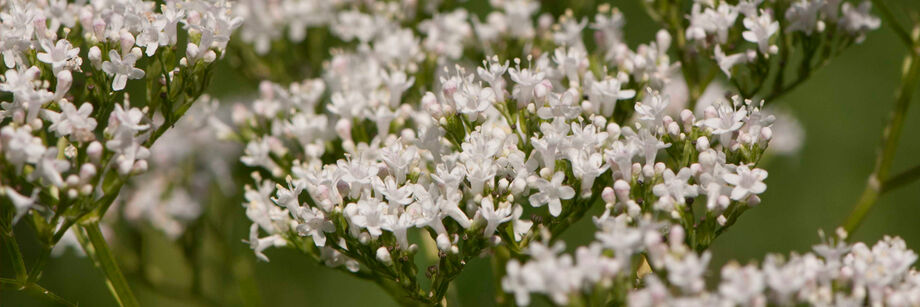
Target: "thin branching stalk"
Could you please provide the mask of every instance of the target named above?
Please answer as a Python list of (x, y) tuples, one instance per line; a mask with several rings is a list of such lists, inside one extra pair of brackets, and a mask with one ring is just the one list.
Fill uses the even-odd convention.
[(84, 250), (88, 256), (92, 258), (97, 267), (101, 269), (105, 275), (110, 290), (121, 307), (137, 307), (139, 304), (117, 264), (113, 255), (101, 232), (98, 221), (91, 221), (80, 225), (80, 231), (74, 231)]
[[(842, 226), (847, 233), (851, 233), (858, 228), (872, 207), (876, 204), (879, 197), (886, 190), (883, 183), (888, 182), (890, 171), (898, 145), (899, 139), (902, 132), (907, 111), (920, 78), (920, 54), (915, 49), (911, 49), (905, 60), (900, 87), (897, 93), (895, 106), (883, 133), (881, 150), (877, 156), (875, 168), (869, 177), (867, 185), (859, 200)], [(901, 27), (890, 17), (890, 13), (885, 15), (896, 30)], [(877, 0), (872, 2), (883, 3)], [(912, 42), (909, 46), (916, 45)]]

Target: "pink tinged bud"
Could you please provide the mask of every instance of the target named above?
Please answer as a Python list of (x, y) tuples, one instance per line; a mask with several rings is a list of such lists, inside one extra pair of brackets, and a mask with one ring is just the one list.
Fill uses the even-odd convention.
[(701, 152), (706, 150), (710, 148), (710, 144), (708, 138), (704, 137), (700, 137), (697, 139), (696, 146), (697, 150)]
[(437, 236), (436, 241), (437, 246), (439, 250), (444, 251), (448, 250), (451, 246), (451, 243), (446, 233), (442, 233)]
[(683, 123), (687, 124), (691, 124), (695, 120), (695, 116), (694, 116), (692, 111), (688, 109), (685, 109), (680, 112), (680, 118)]
[(145, 172), (148, 168), (148, 164), (146, 160), (139, 160), (134, 163), (134, 165), (132, 169), (133, 172), (139, 172), (137, 173)]
[(714, 118), (718, 117), (718, 113), (714, 106), (710, 105), (711, 106), (707, 106), (704, 111), (704, 117), (707, 119)]
[(664, 163), (660, 162), (659, 162), (654, 165), (654, 170), (656, 175), (659, 175), (663, 173), (666, 168), (666, 166)]
[(95, 166), (94, 165), (89, 163), (86, 163), (81, 166), (79, 175), (83, 181), (85, 181), (96, 175), (97, 171)]
[(87, 150), (87, 154), (93, 162), (97, 162), (100, 160), (103, 150), (102, 144), (97, 141), (94, 141), (88, 145)]
[(79, 18), (81, 24), (84, 25), (94, 25), (93, 14), (92, 10), (89, 9), (85, 9), (80, 11)]
[(510, 186), (510, 182), (505, 178), (501, 178), (499, 181), (498, 186), (498, 190), (501, 191), (507, 191), (508, 187)]
[(683, 244), (684, 239), (685, 235), (684, 229), (680, 226), (678, 225), (674, 225), (671, 229), (668, 236), (669, 241), (672, 246), (675, 246), (679, 244)]
[(352, 139), (351, 132), (352, 124), (350, 120), (342, 118), (338, 120), (335, 126), (335, 130), (343, 139), (348, 140)]
[(763, 127), (760, 132), (761, 136), (764, 140), (771, 140), (772, 138), (773, 132), (771, 127)]
[(677, 136), (681, 134), (681, 133), (679, 125), (675, 122), (670, 122), (667, 126), (667, 132), (673, 136)]
[(631, 200), (627, 202), (627, 214), (632, 217), (638, 217), (641, 213), (641, 207), (635, 202)]
[(93, 22), (92, 24), (94, 33), (97, 39), (101, 41), (105, 39), (105, 32), (106, 24), (104, 20), (100, 18), (96, 18)]
[(376, 252), (376, 259), (386, 264), (390, 264), (392, 263), (392, 259), (390, 254), (386, 247), (379, 247)]
[(698, 163), (692, 163), (694, 164), (690, 164), (690, 172), (694, 174), (694, 175), (698, 175), (703, 172), (703, 166)]
[(670, 124), (674, 122), (673, 118), (667, 115), (665, 115), (662, 119), (662, 123), (664, 126), (668, 126)]
[(59, 100), (64, 97), (64, 96), (69, 90), (72, 84), (73, 78), (71, 72), (67, 70), (62, 70), (56, 74), (57, 79), (57, 83), (54, 95), (54, 99), (55, 101)]
[(43, 16), (45, 15), (40, 15), (40, 16), (34, 19), (33, 21), (35, 29), (38, 35), (43, 36), (47, 38), (49, 35), (48, 30), (46, 24), (47, 19)]
[(626, 200), (630, 199), (629, 194), (630, 190), (630, 186), (629, 183), (624, 180), (620, 179), (622, 180), (617, 180), (614, 184), (613, 188), (618, 199), (622, 200)]
[(535, 97), (540, 99), (545, 98), (547, 94), (551, 92), (553, 87), (551, 82), (548, 80), (543, 80), (538, 84), (534, 87), (534, 91)]
[(606, 130), (608, 134), (612, 139), (618, 139), (621, 133), (621, 129), (619, 125), (613, 122), (611, 123), (610, 123), (606, 126)]
[(612, 204), (616, 202), (616, 192), (610, 187), (605, 187), (602, 192), (601, 194), (602, 198), (605, 202), (605, 203)]
[(135, 39), (133, 35), (125, 30), (120, 32), (119, 40), (121, 48), (121, 54), (126, 54), (130, 52), (132, 48), (135, 44)]
[(88, 53), (88, 57), (90, 61), (94, 68), (99, 69), (101, 69), (102, 61), (102, 53), (99, 47), (95, 46), (94, 46), (89, 49)]
[(729, 197), (725, 195), (721, 195), (717, 198), (717, 202), (719, 206), (723, 208), (727, 208), (731, 201)]
[(761, 203), (761, 199), (756, 195), (751, 195), (747, 200), (747, 204), (752, 207), (759, 205)]
[(80, 181), (78, 176), (72, 174), (68, 176), (67, 177), (65, 181), (67, 186), (75, 186), (80, 183), (78, 182)]

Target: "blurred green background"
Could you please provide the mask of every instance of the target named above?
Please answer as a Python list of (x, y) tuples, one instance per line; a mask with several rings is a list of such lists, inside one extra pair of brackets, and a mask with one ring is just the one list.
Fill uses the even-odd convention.
[[(859, 196), (873, 167), (882, 129), (892, 107), (905, 50), (887, 25), (869, 34), (865, 42), (846, 51), (799, 88), (775, 102), (793, 113), (803, 125), (806, 137), (799, 155), (775, 157), (762, 166), (769, 171), (768, 189), (760, 206), (745, 213), (734, 227), (712, 245), (713, 261), (709, 268), (716, 268), (733, 259), (744, 262), (762, 259), (766, 253), (806, 252), (818, 240), (817, 229), (833, 230), (845, 217)], [(208, 205), (238, 212), (225, 218), (223, 228), (230, 229), (227, 241), (237, 258), (209, 266), (204, 275), (203, 293), (224, 305), (309, 306), (390, 306), (396, 303), (373, 284), (327, 269), (294, 251), (282, 249), (268, 250), (271, 263), (257, 262), (241, 240), (246, 237), (247, 224), (238, 203), (217, 201)], [(873, 242), (887, 234), (902, 236), (913, 250), (920, 250), (920, 182), (915, 182), (883, 196), (855, 236), (856, 240)], [(69, 253), (50, 262), (39, 284), (80, 306), (115, 306), (102, 277), (89, 260)], [(162, 238), (145, 241), (145, 247), (156, 267), (149, 275), (157, 276), (175, 288), (158, 293), (129, 277), (138, 297), (144, 306), (197, 306), (208, 302), (187, 300), (182, 294), (190, 282), (188, 264), (181, 263), (181, 251)], [(455, 282), (455, 292), (449, 295), (451, 304), (466, 306), (491, 305), (494, 286), (488, 261), (481, 259), (471, 263)], [(920, 163), (920, 98), (914, 97), (893, 169), (894, 174)], [(632, 47), (651, 40), (658, 28), (646, 16), (635, 0), (613, 2), (627, 17), (626, 36)], [(232, 69), (223, 66), (211, 94), (225, 100), (254, 90), (256, 84), (242, 84)], [(0, 293), (0, 306), (44, 306), (50, 303), (4, 288)], [(591, 1), (544, 1), (544, 8), (557, 12), (568, 6), (578, 13), (597, 5)], [(566, 240), (574, 244), (591, 240), (593, 226), (583, 222), (565, 234)], [(908, 9), (920, 12), (920, 0), (888, 1), (899, 15)], [(253, 280), (226, 280), (226, 272), (252, 273)], [(10, 275), (9, 265), (4, 254), (0, 259), (0, 275)], [(17, 227), (23, 242), (31, 240), (26, 227)], [(242, 300), (240, 293), (258, 293), (249, 301)], [(148, 229), (144, 237), (158, 237)], [(207, 251), (218, 247), (207, 245), (201, 249)], [(212, 261), (211, 256), (205, 251), (205, 261)], [(24, 254), (29, 255), (29, 246), (24, 246)], [(131, 262), (130, 257), (119, 261)]]

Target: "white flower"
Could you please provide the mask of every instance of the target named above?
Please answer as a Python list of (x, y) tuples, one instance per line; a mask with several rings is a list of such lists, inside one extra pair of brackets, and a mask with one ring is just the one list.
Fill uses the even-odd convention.
[(320, 210), (314, 207), (302, 208), (300, 211), (299, 218), (304, 221), (297, 225), (296, 229), (299, 235), (304, 236), (311, 236), (316, 246), (321, 247), (325, 245), (326, 239), (325, 233), (335, 232), (335, 228), (332, 222), (326, 219), (324, 213)]
[(346, 206), (344, 210), (345, 214), (353, 225), (360, 228), (365, 228), (372, 237), (376, 238), (382, 234), (381, 230), (385, 223), (385, 219), (389, 217), (386, 213), (387, 205), (388, 204), (371, 199), (362, 199), (355, 203), (351, 203)]
[(617, 99), (618, 100), (630, 99), (636, 96), (635, 90), (627, 89), (621, 89), (622, 83), (617, 79), (613, 78), (609, 78), (602, 81), (591, 83), (590, 88), (588, 92), (588, 96), (592, 104), (593, 110), (606, 117), (612, 116), (614, 112)]
[(551, 216), (558, 216), (562, 210), (561, 200), (572, 199), (575, 195), (574, 189), (568, 186), (564, 186), (563, 183), (566, 175), (562, 172), (556, 172), (550, 181), (543, 178), (538, 178), (532, 185), (540, 192), (530, 195), (529, 200), (532, 207), (541, 207), (547, 203)]
[(281, 247), (286, 245), (287, 241), (281, 236), (277, 234), (274, 234), (267, 237), (259, 238), (259, 224), (252, 224), (250, 228), (250, 234), (248, 242), (258, 259), (267, 262), (269, 261), (268, 257), (262, 252), (269, 247)]
[(668, 197), (679, 203), (684, 204), (687, 197), (696, 197), (698, 194), (698, 186), (689, 184), (688, 181), (692, 174), (691, 170), (688, 168), (683, 168), (676, 174), (670, 169), (666, 169), (663, 174), (664, 182), (656, 185), (652, 188), (655, 195), (663, 198)]
[(739, 130), (743, 125), (743, 121), (746, 116), (746, 112), (743, 110), (734, 110), (730, 103), (724, 101), (715, 107), (711, 106), (710, 107), (715, 109), (716, 116), (702, 120), (698, 125), (713, 129), (712, 134), (720, 136), (720, 142), (723, 146), (728, 147), (731, 140), (731, 136), (733, 132)]
[(871, 2), (867, 1), (863, 1), (856, 9), (848, 2), (844, 3), (841, 8), (841, 11), (843, 15), (840, 22), (846, 30), (852, 34), (857, 36), (857, 42), (861, 42), (864, 38), (865, 32), (879, 28), (880, 24), (880, 19), (869, 14), (871, 7)]
[(656, 93), (650, 93), (649, 98), (642, 102), (637, 102), (634, 108), (639, 121), (648, 128), (654, 130), (663, 125), (663, 120), (670, 102), (670, 97), (666, 95), (663, 96), (655, 92)]
[(401, 102), (402, 94), (413, 85), (415, 81), (415, 77), (407, 77), (406, 73), (400, 70), (389, 74), (384, 71), (381, 72), (383, 80), (389, 90), (390, 99), (389, 102), (389, 108), (397, 108)]
[(13, 224), (15, 224), (31, 209), (35, 208), (39, 208), (36, 202), (38, 200), (38, 196), (39, 188), (34, 188), (31, 196), (29, 197), (20, 194), (11, 187), (5, 187), (5, 195), (12, 203), (16, 211), (13, 220)]
[(720, 44), (726, 43), (728, 38), (728, 34), (735, 22), (739, 13), (737, 8), (725, 2), (721, 2), (715, 10), (709, 6), (705, 10), (701, 11), (702, 7), (699, 2), (695, 2), (691, 8), (690, 21), (690, 25), (686, 31), (686, 36), (692, 40), (705, 40), (707, 34), (716, 34), (716, 41)]
[(578, 116), (581, 112), (581, 108), (578, 104), (580, 94), (575, 89), (571, 89), (560, 95), (552, 94), (548, 98), (549, 106), (542, 106), (537, 110), (537, 114), (540, 118), (547, 119), (559, 118), (572, 119)]
[(494, 203), (491, 196), (482, 199), (479, 212), (486, 221), (487, 225), (484, 231), (483, 235), (487, 238), (493, 235), (499, 225), (509, 221), (512, 219), (512, 208), (510, 205), (503, 203), (499, 203), (499, 208), (495, 208)]
[(96, 120), (90, 116), (93, 111), (93, 105), (89, 103), (82, 104), (79, 109), (66, 100), (62, 100), (57, 103), (61, 109), (61, 114), (47, 109), (43, 110), (42, 116), (53, 123), (47, 129), (54, 131), (59, 136), (71, 136), (71, 140), (86, 142), (95, 139), (93, 132), (97, 125)]
[(668, 281), (687, 292), (694, 293), (704, 290), (705, 284), (702, 275), (706, 272), (706, 268), (712, 255), (707, 251), (700, 256), (692, 252), (679, 259), (673, 256), (666, 257), (664, 263), (667, 270)]
[(73, 48), (70, 42), (66, 39), (62, 39), (57, 41), (53, 46), (50, 40), (41, 41), (41, 45), (44, 52), (39, 52), (36, 56), (39, 61), (52, 65), (54, 73), (58, 72), (73, 59), (78, 57), (80, 49), (79, 47)]
[(820, 31), (823, 29), (819, 26), (818, 15), (819, 11), (827, 4), (823, 1), (807, 0), (800, 0), (792, 3), (786, 11), (785, 16), (789, 23), (784, 30), (788, 32), (799, 31), (803, 32), (807, 35), (811, 35), (816, 27)]
[(46, 184), (52, 185), (58, 187), (64, 187), (65, 184), (61, 175), (61, 172), (66, 171), (70, 168), (70, 163), (66, 160), (57, 160), (58, 150), (55, 146), (47, 149), (40, 159), (36, 164), (36, 167), (34, 172), (30, 174), (29, 179), (32, 180), (39, 177), (43, 179)]
[(7, 126), (0, 130), (0, 142), (4, 158), (21, 170), (25, 163), (37, 163), (45, 152), (45, 147), (42, 142), (41, 139), (32, 135), (30, 126), (25, 126), (17, 128), (11, 126)]
[(573, 174), (581, 179), (581, 183), (582, 193), (589, 196), (593, 187), (595, 179), (605, 172), (609, 168), (608, 164), (604, 163), (604, 159), (600, 153), (589, 153), (583, 150), (581, 150), (571, 159)]
[(117, 51), (113, 50), (109, 50), (109, 61), (105, 61), (102, 65), (102, 70), (110, 76), (114, 76), (112, 86), (113, 91), (120, 91), (124, 89), (128, 79), (138, 79), (143, 78), (145, 74), (143, 70), (133, 67), (139, 56), (133, 52), (129, 52), (123, 57), (119, 55)]
[(724, 53), (719, 45), (716, 45), (714, 49), (714, 57), (718, 65), (723, 72), (730, 78), (731, 76), (732, 69), (735, 65), (742, 64), (747, 62), (747, 57), (744, 53), (739, 53), (731, 55), (727, 55)]
[(453, 98), (459, 112), (465, 114), (475, 120), (479, 114), (484, 112), (494, 103), (496, 98), (495, 93), (491, 88), (483, 88), (477, 84), (474, 84), (468, 80), (467, 80), (461, 84), (459, 90), (454, 93)]
[(743, 23), (747, 31), (743, 32), (742, 35), (745, 40), (757, 44), (761, 54), (766, 55), (773, 53), (776, 53), (775, 45), (770, 46), (770, 38), (779, 31), (779, 23), (773, 20), (771, 13), (767, 11), (761, 10), (759, 16), (750, 15), (743, 19)]
[(764, 298), (762, 293), (765, 288), (765, 283), (762, 272), (754, 265), (747, 265), (742, 267), (735, 263), (730, 263), (722, 268), (721, 274), (722, 278), (722, 282), (719, 286), (719, 293), (724, 297), (739, 305), (763, 305)]
[(725, 182), (734, 186), (731, 193), (731, 199), (738, 201), (745, 199), (749, 195), (754, 195), (762, 193), (766, 190), (767, 186), (763, 181), (768, 175), (767, 171), (756, 168), (752, 170), (746, 165), (741, 165), (736, 168), (736, 173), (725, 173), (722, 178)]
[(510, 68), (509, 73), (511, 78), (515, 83), (512, 93), (513, 98), (518, 102), (517, 104), (518, 108), (522, 108), (531, 102), (532, 102), (536, 95), (536, 88), (544, 79), (546, 75), (542, 72), (535, 73), (529, 69), (522, 69)]

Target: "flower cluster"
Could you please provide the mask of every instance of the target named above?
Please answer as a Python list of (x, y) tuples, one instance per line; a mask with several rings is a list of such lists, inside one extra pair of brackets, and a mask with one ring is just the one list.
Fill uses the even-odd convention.
[[(573, 255), (560, 254), (563, 246), (559, 243), (549, 246), (543, 243), (535, 243), (528, 248), (529, 261), (522, 263), (515, 259), (508, 262), (507, 275), (502, 281), (503, 290), (513, 293), (519, 306), (528, 304), (532, 293), (545, 295), (557, 304), (569, 304), (574, 300), (592, 305), (600, 302), (613, 301), (635, 306), (667, 306), (671, 305), (722, 306), (815, 305), (819, 306), (862, 305), (912, 306), (920, 303), (920, 273), (911, 267), (918, 257), (916, 253), (908, 249), (901, 238), (886, 237), (871, 247), (863, 243), (847, 244), (835, 238), (814, 247), (811, 253), (767, 256), (761, 265), (730, 263), (721, 268), (721, 281), (714, 287), (706, 287), (705, 275), (710, 256), (709, 252), (697, 253), (685, 245), (686, 235), (682, 227), (654, 221), (648, 216), (635, 218), (622, 214), (614, 217), (609, 210), (595, 220), (598, 230), (593, 243), (578, 248)], [(626, 292), (611, 291), (624, 286), (630, 290)]]
[[(154, 142), (186, 112), (207, 87), (214, 61), (224, 52), (231, 34), (240, 22), (225, 1), (82, 1), (75, 3), (64, 1), (5, 1), (0, 4), (0, 52), (3, 58), (0, 73), (0, 202), (3, 206), (12, 205), (11, 215), (3, 214), (0, 223), (5, 232), (11, 232), (12, 225), (28, 215), (46, 252), (63, 237), (71, 226), (89, 216), (98, 221), (115, 198), (128, 177), (146, 171)], [(141, 95), (128, 95), (126, 89), (139, 87)]]
[[(204, 94), (177, 124), (163, 135), (158, 142), (151, 147), (151, 171), (132, 178), (122, 192), (123, 198), (116, 202), (121, 206), (124, 218), (129, 222), (145, 221), (162, 232), (170, 239), (175, 239), (184, 233), (184, 230), (201, 216), (213, 192), (231, 196), (237, 188), (230, 175), (230, 158), (238, 154), (233, 145), (218, 140), (213, 136), (219, 133), (220, 126), (215, 124), (219, 101)], [(184, 169), (184, 165), (191, 165), (192, 170)]]
[[(421, 55), (396, 58), (380, 52), (381, 36), (340, 33), (342, 38), (363, 42), (357, 50), (336, 52), (325, 65), (324, 77), (283, 86), (264, 81), (251, 108), (237, 107), (233, 118), (238, 130), (224, 136), (247, 142), (241, 162), (255, 169), (253, 186), (246, 186), (246, 214), (253, 222), (248, 243), (263, 261), (265, 248), (290, 245), (332, 266), (396, 281), (408, 297), (426, 301), (442, 297), (444, 288), (466, 262), (493, 246), (521, 254), (530, 242), (562, 232), (594, 206), (606, 203), (615, 211), (635, 218), (649, 213), (692, 231), (694, 249), (704, 249), (748, 208), (759, 203), (767, 172), (754, 166), (770, 142), (774, 117), (762, 111), (762, 103), (738, 97), (716, 100), (698, 114), (670, 106), (669, 96), (661, 94), (676, 66), (667, 55), (672, 36), (660, 31), (654, 41), (635, 50), (623, 49), (612, 62), (591, 60), (579, 33), (588, 24), (564, 16), (552, 37), (561, 45), (535, 58), (505, 60), (492, 56), (474, 68), (444, 65), (435, 70), (424, 68)], [(427, 273), (434, 283), (429, 293), (420, 290), (415, 273), (416, 242), (431, 242), (442, 260)], [(454, 55), (448, 50), (423, 48), (426, 55), (447, 63)], [(432, 39), (454, 40), (431, 33), (442, 26), (429, 26), (423, 44)], [(421, 24), (456, 23), (450, 16), (438, 16)], [(391, 33), (401, 32), (396, 25), (377, 20), (376, 28), (396, 27)], [(435, 84), (421, 82), (432, 78), (424, 72), (438, 72)], [(600, 16), (595, 26), (602, 29), (610, 17)], [(705, 213), (694, 213), (694, 205)]]

